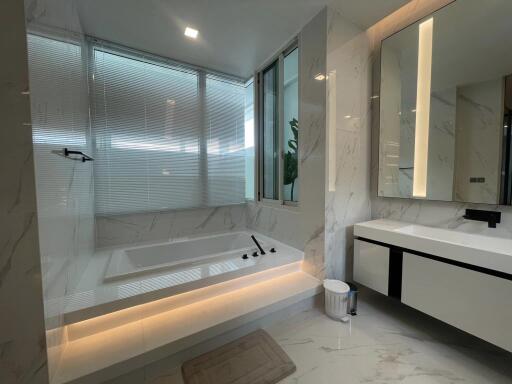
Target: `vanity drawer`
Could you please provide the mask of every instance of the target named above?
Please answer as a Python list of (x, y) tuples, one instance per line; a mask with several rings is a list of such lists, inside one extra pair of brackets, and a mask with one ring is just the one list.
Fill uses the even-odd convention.
[(389, 276), (390, 249), (387, 247), (371, 243), (357, 239), (354, 239), (354, 280), (359, 283), (388, 296)]
[(402, 302), (429, 315), (512, 352), (512, 281), (483, 273), (404, 252), (403, 257), (402, 286)]

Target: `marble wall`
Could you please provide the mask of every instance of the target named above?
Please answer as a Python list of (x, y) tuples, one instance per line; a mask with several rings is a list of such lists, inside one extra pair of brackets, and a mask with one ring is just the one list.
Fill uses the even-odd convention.
[(319, 74), (326, 75), (327, 10), (325, 8), (309, 22), (299, 33), (299, 72), (300, 100), (299, 123), (300, 127), (299, 154), (300, 201), (298, 207), (279, 206), (256, 202), (248, 204), (247, 217), (247, 226), (302, 250), (305, 254), (304, 271), (320, 278), (324, 277), (325, 207), (325, 169), (326, 135), (325, 125), (326, 113), (326, 81), (314, 79)]
[(94, 216), (93, 165), (62, 156), (63, 148), (88, 153), (92, 152), (89, 118), (89, 105), (85, 39), (83, 35), (75, 2), (60, 0), (27, 0), (26, 5), (26, 18), (27, 22), (31, 105), (39, 235), (48, 348), (48, 364), (51, 378), (58, 365), (66, 341), (62, 315), (65, 309), (65, 298), (77, 285), (94, 251)]
[[(374, 98), (372, 98), (372, 117), (371, 121), (372, 133), (372, 158), (371, 171), (372, 181), (371, 185), (372, 197), (371, 206), (372, 218), (386, 218), (432, 226), (455, 229), (468, 232), (485, 234), (500, 237), (512, 237), (512, 207), (485, 205), (406, 199), (384, 198), (377, 197), (378, 179), (379, 127), (379, 117), (380, 57), (380, 42), (385, 38), (447, 4), (454, 0), (413, 0), (406, 5), (368, 29), (367, 34), (370, 40), (372, 48), (372, 86)], [(495, 229), (488, 229), (486, 223), (474, 222), (462, 219), (465, 208), (475, 208), (497, 210), (502, 211), (502, 223)]]
[(23, 2), (16, 0), (3, 0), (0, 5), (0, 50), (4, 53), (8, 52), (8, 60), (3, 60), (0, 75), (0, 106), (1, 111), (0, 148), (0, 172), (2, 179), (0, 186), (0, 381), (4, 384), (31, 383), (31, 384), (48, 383), (48, 373), (46, 347), (41, 270), (41, 263), (39, 251), (33, 152), (28, 80), (28, 63)]
[[(503, 78), (457, 87), (455, 150), (454, 199), (464, 201), (495, 204), (499, 202), (500, 191), (499, 187), (501, 176), (501, 153), (503, 133), (502, 123), (504, 114), (504, 87)], [(470, 183), (470, 177), (485, 177), (485, 183)]]
[(431, 112), (429, 140), (428, 166), (427, 183), (427, 195), (429, 199), (449, 201), (453, 199), (454, 174), (455, 166), (455, 152), (456, 100), (456, 90), (452, 88), (440, 91), (432, 92), (431, 97)]
[(164, 241), (174, 238), (209, 233), (242, 230), (246, 228), (246, 205), (234, 205), (211, 208), (182, 210), (111, 216), (96, 216), (96, 230), (97, 234), (96, 243), (97, 248), (110, 247), (125, 244), (129, 244), (160, 241)]
[(365, 32), (344, 18), (342, 14), (334, 7), (328, 7), (327, 50), (327, 132), (328, 152), (327, 159), (328, 177), (325, 198), (325, 264), (327, 277), (345, 280), (351, 278), (353, 246), (352, 228), (355, 223), (368, 220), (370, 216), (370, 134), (369, 125), (370, 75), (370, 44)]

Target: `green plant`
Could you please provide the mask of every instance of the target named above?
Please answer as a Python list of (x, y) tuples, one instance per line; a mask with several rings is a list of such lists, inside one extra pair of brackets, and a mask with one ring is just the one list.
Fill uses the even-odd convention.
[(291, 185), (291, 200), (294, 201), (294, 190), (295, 182), (298, 176), (298, 136), (299, 124), (297, 119), (293, 118), (289, 123), (294, 137), (293, 139), (288, 140), (289, 149), (284, 156), (284, 185)]

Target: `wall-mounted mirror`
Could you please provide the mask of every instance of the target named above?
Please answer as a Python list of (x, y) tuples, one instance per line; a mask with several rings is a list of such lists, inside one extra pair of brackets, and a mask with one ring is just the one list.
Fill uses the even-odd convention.
[(381, 60), (379, 172), (379, 196), (496, 204), (511, 204), (512, 186), (511, 126), (512, 120), (512, 49), (512, 30), (510, 22), (512, 2), (508, 0), (458, 0), (382, 41)]

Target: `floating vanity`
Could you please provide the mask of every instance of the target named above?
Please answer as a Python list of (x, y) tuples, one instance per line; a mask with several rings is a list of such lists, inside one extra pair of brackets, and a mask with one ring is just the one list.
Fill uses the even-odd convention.
[(512, 240), (479, 235), (388, 220), (375, 220), (354, 225), (355, 242), (354, 251), (354, 280), (359, 283), (381, 293), (397, 299), (409, 306), (507, 350), (512, 352)]

